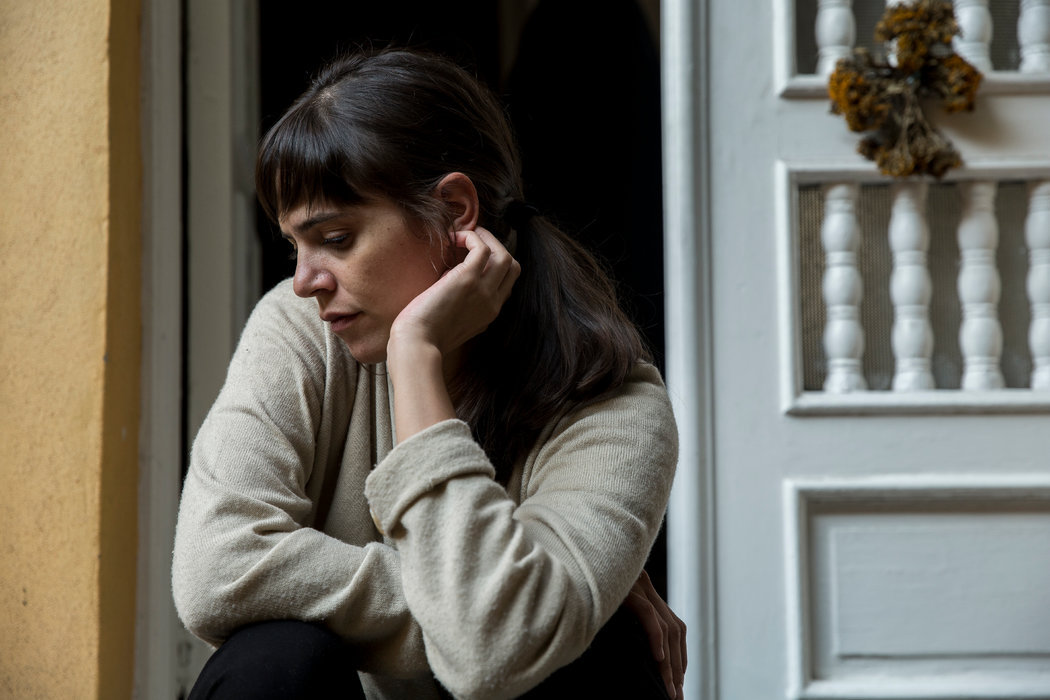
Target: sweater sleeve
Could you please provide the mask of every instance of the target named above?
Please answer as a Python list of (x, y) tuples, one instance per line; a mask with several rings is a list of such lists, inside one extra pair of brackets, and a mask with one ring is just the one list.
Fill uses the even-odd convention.
[(443, 684), (459, 698), (508, 698), (520, 695), (581, 654), (622, 601), (641, 570), (662, 521), (677, 459), (677, 433), (666, 392), (654, 367), (641, 365), (618, 393), (580, 408), (557, 423), (530, 455), (523, 469), (523, 499), (518, 506), (493, 478), (494, 469), (464, 423), (452, 420), (437, 424), (399, 444), (367, 479), (366, 491), (376, 523), (395, 540), (401, 557), (403, 588), (411, 610), (421, 626), (431, 667)]
[[(320, 452), (333, 452), (335, 469), (344, 446), (338, 423), (345, 425), (355, 390), (355, 367), (326, 367), (329, 348), (312, 304), (308, 308), (281, 287), (262, 300), (248, 322), (230, 366), (226, 382), (196, 437), (180, 505), (173, 562), (173, 593), (179, 616), (192, 633), (212, 644), (220, 644), (237, 627), (260, 620), (293, 619), (324, 622), (361, 651), (361, 670), (399, 676), (429, 675), (420, 630), (411, 615), (402, 591), (399, 555), (392, 547), (376, 542), (351, 545), (311, 527), (317, 506), (308, 492), (311, 477), (334, 461)], [(332, 393), (343, 412), (342, 418), (333, 418)]]

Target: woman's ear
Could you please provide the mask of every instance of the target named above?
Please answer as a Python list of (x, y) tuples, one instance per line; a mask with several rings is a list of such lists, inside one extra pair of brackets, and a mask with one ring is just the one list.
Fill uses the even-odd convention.
[(444, 176), (435, 189), (435, 194), (448, 206), (453, 218), (452, 221), (453, 231), (468, 230), (474, 230), (477, 226), (479, 211), (479, 202), (476, 189), (470, 178), (461, 172), (453, 172)]

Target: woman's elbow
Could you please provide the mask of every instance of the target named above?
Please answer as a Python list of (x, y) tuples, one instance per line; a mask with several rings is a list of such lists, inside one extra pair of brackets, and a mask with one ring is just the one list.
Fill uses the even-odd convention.
[(214, 646), (222, 643), (241, 623), (235, 614), (236, 605), (231, 592), (231, 582), (219, 580), (217, 568), (198, 564), (191, 567), (180, 563), (180, 557), (176, 556), (172, 572), (172, 594), (177, 614), (183, 624), (193, 635)]
[(221, 644), (233, 631), (228, 624), (224, 624), (220, 606), (211, 597), (197, 593), (190, 593), (175, 585), (173, 591), (176, 611), (180, 620), (187, 630), (200, 639), (214, 646)]
[(456, 697), (468, 700), (510, 698), (519, 696), (538, 684), (548, 676), (583, 653), (593, 637), (585, 604), (568, 596), (557, 610), (548, 609), (546, 615), (537, 608), (530, 619), (518, 619), (513, 622), (492, 620), (489, 629), (462, 637), (462, 633), (446, 640), (427, 639), (427, 655), (435, 675)]

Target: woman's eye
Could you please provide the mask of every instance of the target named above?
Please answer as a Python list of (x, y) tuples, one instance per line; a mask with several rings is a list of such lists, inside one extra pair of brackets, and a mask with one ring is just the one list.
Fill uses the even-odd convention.
[(323, 239), (322, 243), (323, 245), (340, 246), (346, 243), (349, 238), (349, 235), (342, 235)]

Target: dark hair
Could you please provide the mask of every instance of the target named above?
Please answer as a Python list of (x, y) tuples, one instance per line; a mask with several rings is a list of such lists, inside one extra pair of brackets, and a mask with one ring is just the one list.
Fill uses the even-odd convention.
[(545, 218), (523, 204), (520, 159), (504, 112), (497, 100), (466, 71), (444, 58), (407, 49), (349, 55), (328, 64), (262, 140), (256, 170), (256, 189), (264, 211), (274, 220), (297, 206), (323, 201), (333, 204), (357, 204), (379, 195), (390, 199), (430, 231), (446, 231), (454, 216), (433, 192), (443, 175), (457, 171), (468, 175), (477, 190), (480, 206), (479, 223), (506, 244), (521, 264), (521, 274), (497, 319), (468, 345), (466, 362), (450, 387), (460, 417), (469, 424), (505, 484), (516, 461), (528, 453), (544, 426), (571, 406), (593, 398), (622, 383), (637, 361), (650, 359), (638, 333), (616, 302), (613, 284), (592, 256)]

